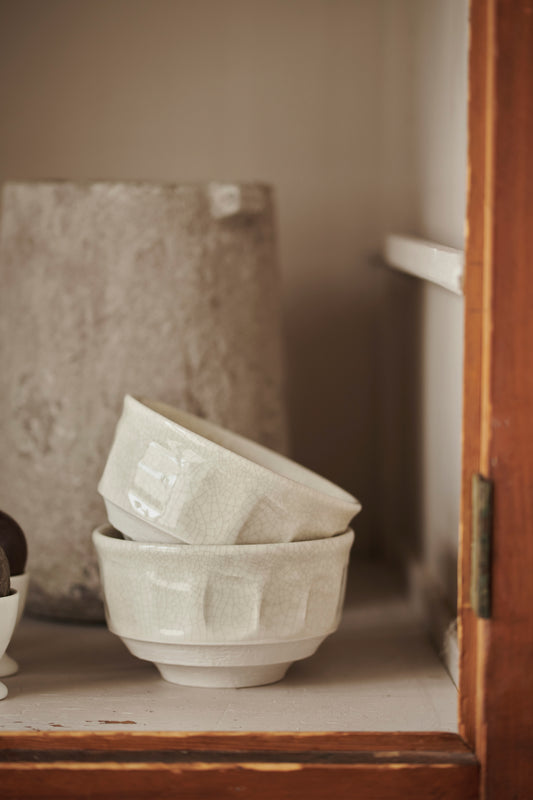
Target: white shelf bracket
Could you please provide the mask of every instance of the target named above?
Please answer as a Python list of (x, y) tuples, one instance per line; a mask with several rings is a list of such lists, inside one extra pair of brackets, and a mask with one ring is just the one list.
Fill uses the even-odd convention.
[(463, 251), (421, 239), (400, 235), (390, 234), (385, 237), (384, 250), (384, 260), (389, 267), (398, 269), (406, 273), (438, 285), (457, 295), (463, 295), (464, 257)]

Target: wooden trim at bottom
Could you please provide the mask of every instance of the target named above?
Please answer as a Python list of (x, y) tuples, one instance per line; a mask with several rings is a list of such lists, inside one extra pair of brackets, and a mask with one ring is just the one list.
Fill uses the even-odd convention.
[(26, 798), (54, 799), (83, 797), (100, 798), (123, 797), (132, 800), (156, 797), (161, 800), (180, 796), (189, 800), (209, 798), (224, 800), (237, 797), (258, 800), (334, 797), (339, 800), (358, 797), (368, 800), (397, 800), (402, 797), (447, 800), (476, 800), (478, 796), (478, 769), (474, 759), (472, 764), (385, 764), (321, 765), (293, 763), (257, 763), (249, 762), (238, 764), (197, 763), (179, 764), (86, 764), (70, 763), (40, 764), (0, 764), (0, 781), (3, 800), (22, 800)]
[(101, 798), (126, 797), (130, 799), (157, 797), (161, 800), (178, 796), (186, 798), (252, 798), (259, 800), (306, 797), (311, 799), (334, 796), (338, 800), (360, 797), (370, 800), (396, 800), (401, 797), (448, 800), (476, 800), (478, 796), (479, 772), (477, 759), (458, 735), (443, 733), (304, 733), (106, 733), (27, 732), (0, 735), (0, 787), (3, 800), (31, 798)]

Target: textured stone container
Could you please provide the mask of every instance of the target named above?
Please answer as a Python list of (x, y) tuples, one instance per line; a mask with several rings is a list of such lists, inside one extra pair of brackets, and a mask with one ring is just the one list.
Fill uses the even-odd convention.
[(96, 489), (126, 392), (165, 400), (279, 450), (285, 449), (279, 295), (271, 190), (259, 184), (156, 185), (143, 183), (10, 183), (3, 186), (0, 235), (0, 363), (2, 378), (0, 397), (0, 506), (17, 519), (28, 535), (32, 584), (28, 601), (29, 611), (49, 616), (90, 620), (103, 618), (97, 566), (90, 533), (105, 517)]

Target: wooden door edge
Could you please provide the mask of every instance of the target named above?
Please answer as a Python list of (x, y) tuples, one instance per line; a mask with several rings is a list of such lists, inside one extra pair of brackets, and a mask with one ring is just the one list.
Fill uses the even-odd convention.
[(465, 319), (463, 405), (462, 481), (459, 545), (458, 608), (459, 680), (458, 713), (460, 734), (471, 747), (475, 749), (482, 689), (479, 671), (481, 660), (477, 658), (480, 642), (480, 624), (471, 606), (472, 498), (472, 477), (481, 471), (482, 452), (483, 396), (487, 365), (484, 356), (489, 313), (487, 300), (489, 260), (488, 256), (490, 224), (488, 199), (491, 192), (491, 146), (493, 90), (493, 0), (470, 0), (469, 92), (468, 103), (468, 171), (464, 290), (465, 298)]

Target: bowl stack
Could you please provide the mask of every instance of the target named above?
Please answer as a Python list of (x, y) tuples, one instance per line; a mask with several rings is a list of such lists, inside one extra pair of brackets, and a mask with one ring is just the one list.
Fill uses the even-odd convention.
[(120, 637), (135, 656), (154, 662), (166, 680), (187, 685), (230, 687), (258, 685), (280, 680), (292, 662), (309, 656), (338, 625), (342, 609), (348, 560), (353, 534), (348, 525), (361, 508), (357, 500), (327, 480), (280, 455), (238, 435), (168, 405), (127, 396), (99, 488), (110, 524), (99, 527), (93, 535), (99, 561), (109, 629)]

